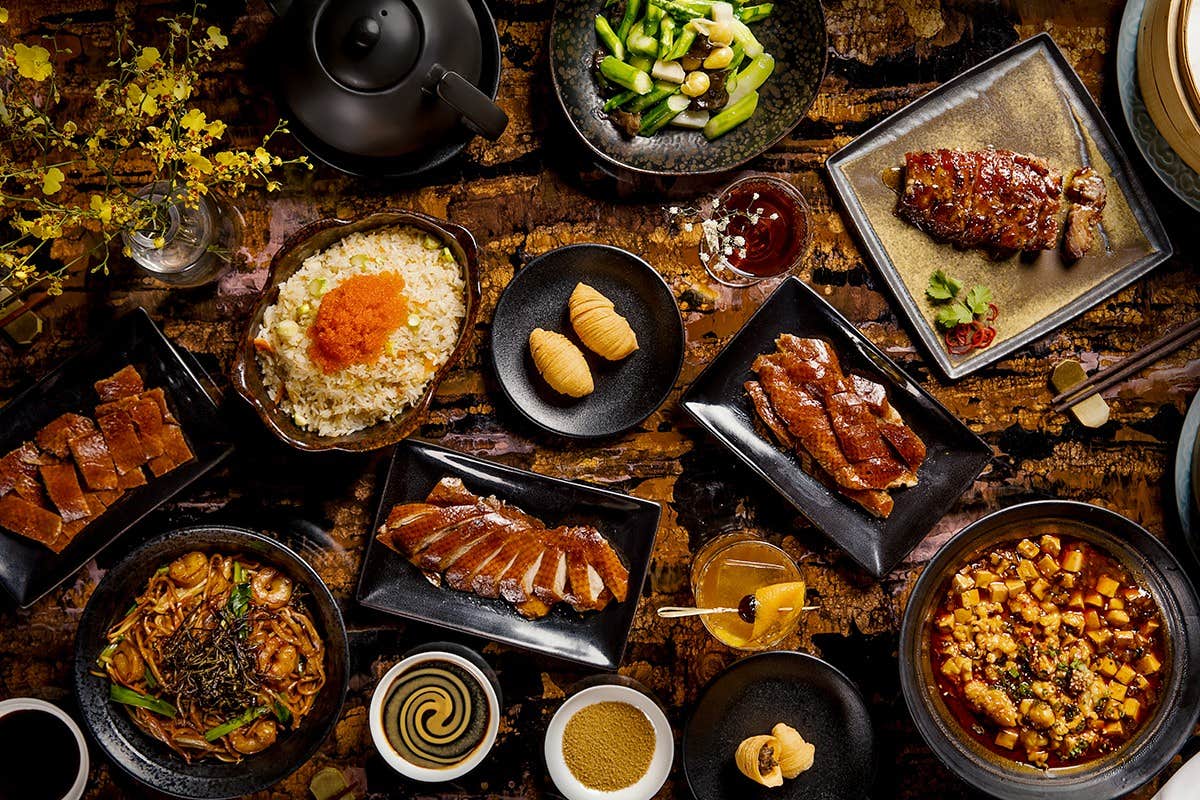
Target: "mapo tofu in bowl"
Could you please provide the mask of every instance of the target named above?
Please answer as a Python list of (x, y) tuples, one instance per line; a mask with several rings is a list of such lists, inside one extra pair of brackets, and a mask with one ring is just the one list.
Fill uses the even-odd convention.
[(1068, 536), (1045, 534), (995, 545), (953, 574), (932, 620), (932, 654), (938, 687), (949, 708), (973, 737), (998, 754), (1043, 768), (1078, 764), (1117, 749), (1135, 735), (1160, 701), (1165, 645), (1161, 614), (1154, 599), (1113, 556), (1091, 543)]
[(1155, 777), (1189, 740), (1200, 713), (1200, 679), (1194, 666), (1200, 658), (1200, 600), (1180, 563), (1165, 545), (1133, 521), (1096, 505), (1047, 499), (1010, 506), (971, 523), (943, 545), (924, 570), (907, 600), (899, 647), (900, 686), (918, 732), (943, 763), (973, 787), (1007, 800), (1115, 800)]

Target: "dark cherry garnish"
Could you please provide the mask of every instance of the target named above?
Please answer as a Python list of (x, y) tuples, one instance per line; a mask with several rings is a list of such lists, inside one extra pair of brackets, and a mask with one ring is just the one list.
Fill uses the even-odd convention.
[(749, 624), (753, 624), (755, 621), (758, 603), (756, 596), (752, 594), (747, 594), (739, 601), (738, 608), (738, 614), (741, 619)]

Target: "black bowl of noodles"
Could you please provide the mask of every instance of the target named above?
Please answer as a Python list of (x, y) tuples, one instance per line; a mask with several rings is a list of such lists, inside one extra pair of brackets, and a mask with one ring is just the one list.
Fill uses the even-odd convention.
[(75, 643), (74, 688), (84, 722), (97, 744), (117, 767), (161, 793), (200, 800), (241, 797), (277, 783), (311, 758), (331, 731), (340, 714), (347, 688), (349, 655), (345, 627), (336, 602), (316, 572), (298, 554), (267, 536), (230, 526), (198, 526), (173, 531), (144, 544), (105, 574), (82, 614)]

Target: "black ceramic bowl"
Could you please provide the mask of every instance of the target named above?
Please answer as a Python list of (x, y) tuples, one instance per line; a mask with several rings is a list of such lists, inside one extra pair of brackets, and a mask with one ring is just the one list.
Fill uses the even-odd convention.
[(605, 99), (590, 68), (590, 59), (599, 46), (594, 29), (595, 18), (605, 4), (604, 0), (560, 0), (556, 4), (550, 32), (550, 57), (551, 75), (559, 102), (572, 129), (600, 161), (639, 174), (662, 176), (701, 175), (731, 171), (779, 143), (805, 116), (815, 99), (826, 70), (827, 40), (824, 12), (819, 0), (776, 0), (772, 16), (752, 26), (753, 33), (776, 60), (775, 71), (761, 90), (757, 111), (749, 121), (711, 143), (700, 132), (669, 127), (652, 137), (626, 138), (601, 112)]
[[(1150, 779), (1171, 761), (1189, 738), (1200, 713), (1200, 602), (1182, 567), (1166, 547), (1136, 523), (1114, 512), (1084, 503), (1054, 500), (1025, 503), (997, 511), (966, 527), (939, 550), (916, 584), (904, 616), (899, 652), (901, 685), (910, 711), (923, 738), (943, 762), (969, 784), (995, 796), (1012, 800), (1109, 800), (1127, 794)], [(1059, 533), (1087, 541), (1115, 557), (1154, 598), (1163, 616), (1167, 642), (1166, 674), (1160, 701), (1134, 738), (1116, 751), (1081, 765), (1044, 771), (991, 753), (967, 735), (944, 702), (933, 673), (930, 633), (933, 613), (955, 571), (987, 548), (1004, 541), (1040, 536), (1045, 533)]]
[[(94, 592), (79, 622), (74, 655), (74, 690), (85, 725), (94, 741), (113, 763), (133, 777), (160, 792), (193, 800), (217, 800), (238, 797), (270, 787), (308, 761), (327, 737), (339, 717), (347, 689), (349, 655), (345, 628), (337, 604), (322, 580), (300, 556), (273, 539), (248, 530), (221, 526), (199, 526), (176, 530), (148, 542), (107, 572)], [(305, 592), (305, 601), (326, 646), (326, 681), (312, 710), (295, 731), (285, 731), (272, 747), (237, 764), (217, 761), (188, 762), (135, 726), (124, 708), (108, 699), (109, 681), (92, 674), (110, 623), (123, 614), (157, 568), (192, 550), (244, 554), (279, 569)]]

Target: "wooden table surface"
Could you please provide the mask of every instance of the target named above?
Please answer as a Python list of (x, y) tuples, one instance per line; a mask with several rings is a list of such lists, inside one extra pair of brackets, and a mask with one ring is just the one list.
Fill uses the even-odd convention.
[[(224, 373), (277, 246), (306, 221), (394, 206), (417, 209), (468, 226), (482, 245), (484, 301), (476, 344), (444, 384), (420, 435), (457, 449), (554, 476), (593, 482), (662, 503), (665, 514), (622, 672), (648, 685), (669, 707), (677, 730), (702, 685), (739, 656), (711, 639), (695, 621), (660, 622), (653, 607), (690, 602), (686, 581), (696, 544), (721, 531), (746, 527), (782, 545), (797, 559), (821, 606), (784, 645), (823, 657), (852, 676), (869, 702), (877, 733), (879, 776), (863, 797), (966, 798), (979, 796), (940, 765), (915, 732), (900, 694), (895, 659), (898, 628), (908, 594), (932, 552), (964, 524), (1023, 497), (1061, 497), (1104, 505), (1134, 518), (1187, 558), (1174, 521), (1171, 464), (1184, 413), (1200, 378), (1197, 347), (1186, 349), (1108, 393), (1113, 419), (1100, 430), (1087, 430), (1049, 413), (1047, 377), (1055, 362), (1073, 356), (1089, 367), (1120, 357), (1198, 312), (1193, 216), (1143, 169), (1144, 181), (1172, 236), (1179, 255), (1143, 280), (1009, 359), (953, 385), (939, 381), (902, 326), (831, 196), (822, 162), (859, 133), (965, 68), (1027, 36), (1049, 30), (1127, 142), (1112, 75), (1120, 2), (1093, 0), (940, 3), (936, 0), (826, 0), (831, 55), (828, 74), (810, 114), (784, 142), (749, 167), (795, 181), (814, 209), (814, 245), (800, 274), (994, 448), (996, 460), (902, 565), (880, 582), (866, 575), (680, 412), (679, 394), (774, 287), (769, 283), (740, 293), (711, 285), (697, 264), (695, 239), (670, 230), (661, 196), (648, 203), (600, 177), (565, 133), (549, 85), (545, 48), (551, 0), (492, 0), (505, 58), (500, 98), (513, 121), (498, 143), (475, 142), (451, 170), (409, 188), (344, 177), (326, 168), (289, 176), (281, 193), (240, 199), (247, 226), (238, 268), (212, 287), (170, 291), (119, 264), (116, 274), (75, 279), (65, 296), (44, 309), (48, 330), (32, 346), (18, 350), (0, 341), (0, 402), (79, 348), (122, 312), (144, 306), (177, 344), (194, 352), (215, 375)], [(238, 451), (228, 464), (175, 498), (66, 584), (26, 612), (0, 606), (0, 698), (31, 695), (70, 704), (70, 656), (77, 618), (104, 569), (141, 540), (174, 526), (216, 520), (267, 530), (293, 542), (318, 532), (328, 544), (309, 553), (341, 604), (352, 632), (353, 678), (342, 718), (318, 756), (263, 797), (304, 798), (311, 775), (327, 765), (341, 768), (373, 797), (536, 798), (550, 789), (540, 757), (542, 729), (565, 691), (587, 672), (507, 648), (476, 642), (500, 675), (507, 704), (498, 745), (485, 767), (450, 786), (413, 788), (396, 779), (372, 751), (364, 713), (375, 679), (413, 645), (446, 636), (436, 629), (367, 613), (351, 596), (386, 455), (303, 455), (275, 442), (235, 397), (228, 404)], [(670, 400), (635, 431), (606, 442), (575, 444), (540, 435), (505, 406), (487, 365), (488, 319), (500, 292), (522, 261), (557, 246), (582, 241), (608, 242), (641, 253), (664, 274), (681, 302), (688, 334), (686, 364)], [(273, 18), (261, 0), (212, 4), (232, 43), (224, 58), (206, 70), (200, 92), (208, 115), (228, 121), (233, 139), (249, 147), (280, 112), (268, 97), (260, 47)], [(112, 46), (114, 8), (101, 0), (10, 1), (10, 31), (55, 34), (75, 52), (66, 65), (67, 100), (82, 104), (103, 72)], [(88, 798), (148, 797), (95, 753)], [(145, 25), (171, 6), (117, 2)], [(677, 768), (659, 797), (687, 795)], [(68, 254), (82, 243), (61, 240), (55, 253)], [(1150, 798), (1154, 783), (1129, 797)]]

